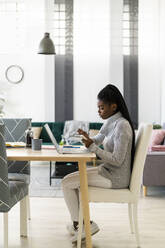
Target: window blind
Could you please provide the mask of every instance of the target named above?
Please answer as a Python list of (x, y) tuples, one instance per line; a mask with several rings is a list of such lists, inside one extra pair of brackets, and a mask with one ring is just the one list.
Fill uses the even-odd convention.
[(0, 53), (19, 53), (23, 51), (25, 44), (25, 29), (26, 31), (25, 24), (25, 4), (23, 0), (0, 0), (0, 29), (1, 33), (0, 46)]

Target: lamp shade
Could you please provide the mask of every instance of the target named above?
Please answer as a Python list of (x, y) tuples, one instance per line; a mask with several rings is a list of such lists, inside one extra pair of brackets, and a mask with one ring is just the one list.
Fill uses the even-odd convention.
[(43, 54), (47, 55), (56, 54), (55, 52), (55, 48), (52, 40), (50, 39), (49, 34), (50, 33), (46, 33), (45, 32), (44, 37), (41, 41), (39, 45), (39, 49), (38, 54)]

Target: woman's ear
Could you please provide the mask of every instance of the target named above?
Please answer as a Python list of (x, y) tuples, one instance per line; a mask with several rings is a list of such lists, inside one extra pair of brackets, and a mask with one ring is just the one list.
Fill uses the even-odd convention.
[(117, 108), (117, 104), (115, 102), (114, 104), (113, 102), (112, 107), (113, 112), (116, 112)]

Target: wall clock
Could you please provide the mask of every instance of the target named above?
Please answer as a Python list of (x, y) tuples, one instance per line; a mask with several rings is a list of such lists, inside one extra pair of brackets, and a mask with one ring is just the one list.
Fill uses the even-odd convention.
[(6, 79), (11, 83), (15, 84), (20, 83), (23, 79), (24, 75), (24, 71), (23, 70), (20, 66), (16, 65), (12, 65), (8, 67), (5, 72)]

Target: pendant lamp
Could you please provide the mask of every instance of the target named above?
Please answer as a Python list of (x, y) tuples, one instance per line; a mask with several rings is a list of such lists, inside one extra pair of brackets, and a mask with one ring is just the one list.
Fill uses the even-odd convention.
[(46, 33), (45, 32), (44, 37), (41, 41), (39, 45), (39, 49), (38, 54), (43, 54), (47, 55), (56, 54), (55, 52), (55, 48), (52, 40), (50, 39), (49, 34), (50, 33)]

